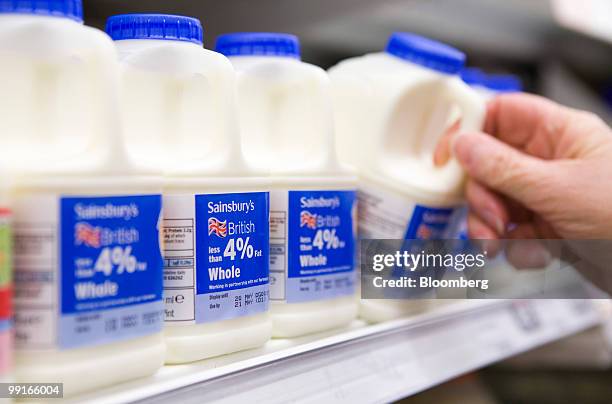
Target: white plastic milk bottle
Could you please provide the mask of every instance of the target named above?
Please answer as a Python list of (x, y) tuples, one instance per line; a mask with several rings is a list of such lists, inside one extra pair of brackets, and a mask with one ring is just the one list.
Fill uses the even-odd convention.
[(118, 105), (119, 66), (113, 43), (103, 32), (82, 25), (81, 0), (27, 1), (0, 1), (0, 141), (10, 152), (6, 162), (17, 177), (11, 198), (14, 215), (14, 229), (16, 380), (22, 382), (62, 382), (64, 396), (152, 374), (163, 364), (165, 348), (163, 343), (162, 260), (160, 244), (161, 200), (161, 176), (139, 169), (130, 163), (122, 141)]
[(108, 20), (107, 31), (116, 41), (123, 67), (123, 108), (129, 142), (135, 146), (150, 141), (162, 144), (161, 149), (147, 151), (153, 163), (164, 165), (166, 173), (164, 192), (164, 264), (165, 335), (167, 344), (167, 363), (188, 362), (263, 345), (271, 337), (271, 323), (268, 316), (269, 286), (269, 182), (261, 172), (247, 168), (241, 151), (234, 98), (234, 70), (226, 57), (202, 47), (202, 28), (199, 20), (188, 17), (154, 14), (115, 15)]
[[(462, 202), (463, 171), (454, 159), (441, 168), (433, 166), (433, 152), (440, 137), (448, 126), (460, 117), (462, 130), (479, 129), (484, 115), (484, 103), (457, 75), (463, 66), (465, 57), (463, 53), (447, 45), (409, 33), (395, 33), (390, 38), (385, 51), (345, 60), (329, 70), (333, 88), (337, 146), (342, 160), (358, 169), (360, 177), (359, 208), (359, 236), (366, 239), (422, 239), (441, 238), (455, 207)], [(426, 300), (371, 300), (361, 299), (360, 317), (373, 322), (382, 321), (424, 310), (430, 303)]]
[(342, 326), (350, 323), (356, 315), (354, 267), (355, 235), (354, 223), (356, 178), (339, 165), (333, 143), (333, 125), (329, 79), (322, 69), (300, 61), (299, 41), (294, 35), (277, 33), (234, 33), (220, 36), (217, 41), (216, 50), (229, 57), (237, 72), (237, 92), (243, 149), (249, 165), (270, 171), (272, 186), (270, 197), (270, 295), (274, 337), (292, 337)]

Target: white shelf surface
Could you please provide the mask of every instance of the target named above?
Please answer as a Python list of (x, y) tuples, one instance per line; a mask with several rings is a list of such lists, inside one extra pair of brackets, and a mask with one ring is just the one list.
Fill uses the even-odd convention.
[(261, 348), (184, 365), (166, 366), (150, 377), (129, 382), (74, 398), (68, 402), (109, 403), (145, 402), (150, 403), (252, 402), (339, 402), (343, 403), (386, 402), (411, 395), (468, 372), (599, 324), (601, 320), (600, 314), (589, 301), (575, 300), (474, 300), (442, 306), (434, 311), (413, 317), (370, 326), (357, 320), (347, 329), (290, 340), (273, 340)]

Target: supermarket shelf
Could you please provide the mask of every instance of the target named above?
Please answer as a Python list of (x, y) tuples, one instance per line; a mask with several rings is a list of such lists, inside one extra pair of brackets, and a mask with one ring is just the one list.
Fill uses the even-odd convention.
[(324, 335), (316, 335), (293, 340), (272, 340), (263, 348), (180, 366), (167, 366), (151, 377), (127, 383), (76, 398), (70, 402), (106, 403), (147, 402), (269, 402), (374, 402), (389, 401), (413, 394), (470, 371), (588, 328), (601, 322), (599, 314), (589, 301), (567, 300), (474, 301), (443, 306), (432, 312), (406, 319), (371, 326), (357, 320), (347, 329)]

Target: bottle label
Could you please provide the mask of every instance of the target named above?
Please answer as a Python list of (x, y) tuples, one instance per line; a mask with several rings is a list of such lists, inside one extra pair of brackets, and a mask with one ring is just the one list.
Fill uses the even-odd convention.
[(11, 211), (0, 206), (0, 376), (7, 374), (11, 368), (12, 332), (12, 328), (11, 287), (12, 283), (11, 276), (11, 250), (12, 252), (10, 225)]
[(445, 236), (446, 230), (456, 207), (431, 207), (417, 204), (390, 191), (371, 186), (367, 186), (359, 190), (359, 234), (361, 239), (439, 239)]
[(12, 259), (11, 255), (12, 249), (12, 240), (10, 224), (11, 215), (11, 211), (6, 208), (0, 207), (0, 321), (11, 319), (12, 315), (12, 304), (11, 300), (12, 288)]
[(12, 355), (11, 353), (13, 344), (12, 343), (12, 325), (11, 320), (7, 319), (0, 319), (0, 377), (6, 375), (11, 369)]
[(164, 285), (165, 320), (167, 325), (180, 325), (212, 322), (260, 313), (268, 311), (269, 289), (269, 194), (265, 192), (208, 194), (197, 195), (191, 194), (164, 195)]
[(270, 228), (270, 253), (271, 299), (288, 303), (307, 302), (354, 294), (355, 290), (355, 230), (356, 198), (355, 191), (274, 191), (271, 195)]
[(67, 349), (113, 342), (160, 332), (163, 326), (162, 279), (162, 261), (160, 245), (161, 195), (85, 197), (58, 197), (54, 195), (21, 198), (16, 204), (15, 219), (15, 263), (16, 341), (18, 348), (33, 349)]

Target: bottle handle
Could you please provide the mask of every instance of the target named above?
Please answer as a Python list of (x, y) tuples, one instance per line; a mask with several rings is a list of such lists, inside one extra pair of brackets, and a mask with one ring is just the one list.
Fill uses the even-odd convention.
[(93, 55), (90, 59), (91, 66), (92, 100), (94, 112), (92, 126), (93, 138), (90, 144), (90, 152), (98, 154), (99, 158), (100, 170), (107, 174), (124, 175), (134, 168), (129, 158), (123, 134), (123, 126), (121, 120), (119, 96), (120, 92), (120, 67), (116, 51), (111, 40), (103, 32), (91, 31), (96, 34), (97, 46), (92, 47)]
[[(175, 78), (170, 86), (166, 86), (158, 93), (163, 99), (157, 100), (167, 109), (153, 118), (159, 124), (155, 125), (159, 131), (157, 140), (164, 149), (164, 155), (168, 158), (163, 165), (166, 172), (175, 175), (189, 175), (197, 173), (203, 173), (227, 176), (234, 175), (242, 175), (246, 169), (240, 145), (240, 132), (234, 117), (235, 103), (234, 90), (235, 82), (234, 71), (229, 61), (223, 55), (202, 49), (202, 55), (184, 54), (182, 49), (177, 50), (166, 44), (156, 44), (146, 48), (124, 53), (122, 61), (128, 69), (145, 70), (151, 74), (160, 73), (160, 82), (151, 84), (152, 86), (163, 85), (166, 72)], [(193, 96), (200, 105), (195, 113)], [(150, 71), (147, 66), (156, 66), (155, 71)]]
[(451, 98), (456, 105), (463, 111), (460, 129), (463, 131), (477, 131), (482, 130), (486, 113), (486, 102), (466, 84), (460, 81), (451, 81), (449, 88), (451, 91)]
[[(331, 84), (327, 75), (322, 69), (309, 65), (296, 65), (292, 64), (279, 69), (276, 75), (270, 75), (271, 66), (266, 64), (253, 66), (240, 74), (237, 88), (243, 102), (249, 100), (242, 108), (242, 132), (245, 137), (247, 147), (257, 147), (257, 141), (264, 145), (262, 153), (266, 154), (269, 161), (263, 162), (272, 172), (279, 173), (313, 171), (318, 172), (322, 170), (331, 171), (337, 170), (338, 164), (336, 159), (335, 146), (333, 135), (334, 126), (331, 96)], [(258, 115), (271, 114), (268, 118), (251, 126), (248, 122), (257, 118)], [(299, 98), (290, 94), (286, 88), (292, 88), (299, 94)], [(244, 113), (247, 105), (262, 109), (253, 109)]]
[(459, 119), (459, 131), (476, 131), (481, 129), (484, 122), (485, 110), (485, 104), (481, 98), (466, 85), (456, 80), (449, 80), (444, 90), (441, 95), (441, 101), (436, 103), (427, 123), (419, 150), (420, 154), (425, 155), (429, 158), (433, 156), (434, 151), (446, 130)]

